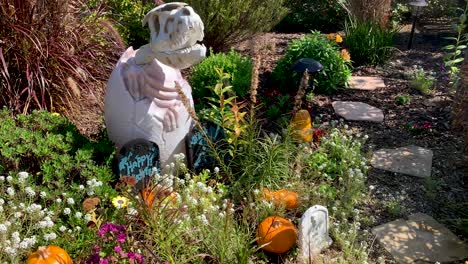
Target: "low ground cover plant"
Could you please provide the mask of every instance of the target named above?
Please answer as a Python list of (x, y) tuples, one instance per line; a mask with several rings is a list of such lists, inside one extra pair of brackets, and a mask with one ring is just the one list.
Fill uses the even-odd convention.
[(431, 94), (433, 89), (436, 82), (435, 73), (433, 72), (426, 72), (423, 68), (419, 66), (415, 66), (411, 73), (410, 74), (410, 86), (414, 89), (420, 92), (421, 94), (426, 95)]
[[(323, 65), (323, 70), (317, 74), (314, 79), (315, 85), (315, 91), (330, 94), (341, 88), (345, 87), (351, 75), (350, 62), (346, 56), (341, 55), (341, 49), (335, 40), (331, 40), (326, 37), (317, 31), (313, 32), (298, 40), (294, 40), (289, 44), (284, 57), (278, 61), (278, 63), (272, 74), (274, 79), (277, 83), (279, 90), (287, 92), (296, 91), (298, 86), (301, 75), (291, 70), (292, 65), (299, 59), (304, 58), (311, 58), (316, 60)], [(353, 56), (352, 51), (350, 56)]]

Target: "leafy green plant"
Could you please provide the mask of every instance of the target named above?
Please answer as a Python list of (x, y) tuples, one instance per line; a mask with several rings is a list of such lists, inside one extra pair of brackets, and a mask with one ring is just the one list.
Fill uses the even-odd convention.
[(288, 15), (277, 25), (276, 29), (280, 31), (289, 32), (304, 32), (312, 30), (318, 30), (324, 32), (335, 32), (339, 30), (343, 27), (345, 15), (345, 11), (339, 3), (335, 0), (285, 0), (285, 5), (290, 11)]
[(323, 66), (323, 70), (315, 75), (314, 80), (316, 84), (316, 91), (324, 93), (333, 93), (338, 89), (347, 85), (347, 82), (351, 75), (350, 67), (350, 63), (341, 55), (339, 46), (336, 42), (328, 39), (317, 31), (313, 32), (298, 40), (294, 40), (289, 44), (284, 57), (278, 61), (278, 63), (272, 74), (274, 79), (278, 84), (281, 91), (289, 91), (296, 90), (300, 79), (303, 76), (291, 70), (292, 65), (299, 59), (304, 58), (311, 58), (320, 62)]
[(248, 92), (250, 87), (252, 75), (252, 60), (232, 50), (228, 53), (220, 53), (214, 54), (211, 49), (211, 55), (199, 64), (194, 66), (190, 82), (193, 92), (193, 97), (199, 99), (202, 104), (206, 102), (204, 97), (215, 96), (212, 90), (208, 88), (216, 85), (220, 77), (218, 73), (215, 69), (217, 68), (230, 75), (223, 81), (229, 81), (230, 85), (232, 85), (231, 89), (238, 97), (244, 97)]
[[(30, 114), (13, 117), (9, 110), (0, 110), (0, 154), (1, 174), (6, 176), (0, 176), (0, 261), (12, 263), (23, 262), (32, 249), (41, 244), (53, 243), (65, 248), (74, 258), (89, 250), (95, 238), (92, 230), (86, 226), (93, 219), (92, 213), (81, 204), (88, 197), (93, 197), (97, 202), (94, 206), (99, 209), (102, 218), (119, 218), (108, 206), (112, 197), (116, 193), (108, 184), (114, 179), (110, 166), (114, 147), (106, 139), (96, 142), (92, 142), (80, 135), (76, 127), (63, 117), (45, 112), (34, 111)], [(11, 243), (11, 239), (25, 242), (20, 246), (19, 242)], [(68, 243), (72, 239), (76, 243)], [(7, 239), (11, 244), (7, 245)]]
[(410, 86), (415, 89), (419, 91), (421, 94), (426, 95), (431, 94), (434, 87), (436, 81), (435, 74), (436, 73), (432, 72), (426, 73), (422, 67), (420, 66), (415, 66), (414, 70), (410, 73), (411, 75)]
[(384, 64), (392, 56), (393, 48), (393, 37), (395, 33), (395, 29), (383, 28), (378, 24), (374, 22), (365, 22), (350, 17), (350, 20), (346, 22), (344, 44), (350, 52), (354, 66), (365, 65), (363, 64), (378, 65)]
[(459, 23), (454, 25), (454, 27), (457, 33), (457, 37), (447, 37), (447, 39), (455, 41), (455, 43), (442, 48), (447, 51), (447, 53), (444, 58), (444, 63), (445, 67), (448, 67), (448, 72), (450, 77), (450, 81), (453, 87), (456, 88), (459, 86), (460, 78), (460, 70), (459, 65), (464, 59), (462, 53), (467, 47), (468, 39), (465, 32), (467, 19), (468, 9), (468, 2), (467, 0), (465, 8), (463, 12), (459, 18)]
[(411, 99), (412, 98), (408, 95), (400, 95), (395, 98), (395, 102), (400, 105), (404, 105), (410, 103)]
[[(205, 28), (204, 32), (205, 34), (204, 41), (208, 47), (212, 47), (216, 51), (229, 49), (233, 44), (249, 38), (258, 33), (263, 32), (267, 32), (277, 24), (287, 14), (287, 9), (283, 6), (284, 0), (233, 0), (217, 1), (195, 0), (188, 0), (186, 1), (198, 13), (204, 22)], [(170, 3), (175, 1), (166, 1)]]
[(86, 3), (90, 8), (103, 8), (108, 11), (104, 15), (114, 22), (120, 35), (128, 46), (132, 46), (136, 49), (149, 42), (150, 32), (148, 27), (143, 27), (141, 22), (145, 14), (156, 6), (152, 1), (136, 0), (107, 0), (103, 1), (99, 0), (93, 0)]
[(226, 85), (231, 78), (229, 74), (224, 73), (221, 69), (215, 67), (215, 71), (218, 75), (218, 83), (210, 88), (215, 96), (206, 98), (209, 102), (210, 107), (202, 110), (200, 114), (201, 118), (208, 121), (211, 121), (223, 128), (226, 134), (226, 142), (229, 149), (229, 154), (234, 157), (235, 151), (241, 143), (240, 137), (247, 127), (247, 122), (244, 118), (247, 112), (243, 111), (247, 103), (238, 103), (236, 94), (233, 91), (232, 86)]

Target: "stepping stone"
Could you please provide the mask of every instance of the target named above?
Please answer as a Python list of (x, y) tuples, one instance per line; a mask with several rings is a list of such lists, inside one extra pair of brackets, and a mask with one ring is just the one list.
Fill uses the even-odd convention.
[(375, 90), (379, 88), (384, 88), (386, 87), (384, 82), (382, 78), (378, 77), (355, 76), (354, 77), (353, 75), (348, 83), (349, 87), (349, 88), (353, 89), (362, 90), (366, 90), (370, 91)]
[(381, 110), (377, 108), (361, 102), (343, 101), (336, 101), (332, 103), (335, 113), (347, 120), (360, 121), (382, 122), (384, 118), (384, 114)]
[(468, 257), (468, 245), (464, 243), (448, 229), (436, 221), (430, 216), (422, 213), (419, 213), (409, 216), (409, 220), (399, 219), (373, 228), (372, 232), (384, 247), (395, 259), (398, 263), (419, 263), (423, 261), (432, 263), (439, 262), (441, 263), (457, 261)]
[(409, 146), (395, 149), (382, 149), (375, 152), (371, 160), (371, 165), (375, 168), (381, 169), (393, 172), (405, 174), (418, 177), (430, 177), (432, 164), (433, 152), (430, 150), (416, 146)]

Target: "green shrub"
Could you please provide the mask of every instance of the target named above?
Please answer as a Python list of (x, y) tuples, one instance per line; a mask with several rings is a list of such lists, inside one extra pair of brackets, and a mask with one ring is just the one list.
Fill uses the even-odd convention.
[[(114, 21), (120, 35), (128, 46), (132, 46), (136, 49), (143, 45), (149, 43), (150, 35), (150, 31), (148, 27), (142, 27), (142, 20), (145, 14), (155, 7), (155, 5), (152, 1), (130, 0), (106, 0), (104, 3), (109, 11), (106, 16)], [(96, 3), (100, 3), (100, 1), (96, 1)]]
[(316, 84), (316, 91), (324, 93), (330, 93), (335, 92), (338, 88), (346, 86), (351, 74), (349, 62), (342, 57), (339, 46), (335, 42), (328, 39), (317, 31), (313, 31), (312, 33), (304, 37), (299, 40), (295, 40), (290, 43), (283, 58), (279, 60), (277, 65), (273, 72), (273, 77), (278, 83), (280, 90), (285, 91), (289, 91), (297, 89), (299, 80), (302, 76), (291, 70), (292, 65), (299, 59), (304, 58), (311, 58), (320, 62), (323, 66), (323, 70), (317, 74), (314, 80)]
[(313, 30), (318, 30), (324, 32), (335, 32), (343, 28), (345, 17), (345, 11), (339, 3), (335, 0), (286, 0), (285, 5), (291, 12), (277, 25), (276, 30), (287, 32), (303, 32)]
[(231, 0), (217, 1), (195, 0), (188, 0), (186, 1), (200, 16), (204, 23), (205, 29), (204, 31), (205, 35), (204, 42), (208, 47), (212, 47), (215, 51), (229, 49), (232, 44), (246, 39), (260, 32), (266, 32), (270, 30), (286, 15), (287, 9), (283, 6), (284, 0)]
[[(105, 140), (95, 143), (80, 135), (75, 126), (63, 117), (45, 112), (35, 111), (28, 115), (19, 115), (14, 118), (8, 110), (0, 110), (0, 176), (0, 224), (6, 234), (0, 241), (0, 262), (17, 263), (24, 263), (26, 256), (40, 245), (53, 243), (66, 249), (74, 258), (88, 251), (95, 239), (95, 234), (87, 225), (92, 218), (82, 207), (83, 200), (88, 197), (100, 197), (99, 212), (102, 219), (118, 216), (113, 211), (100, 206), (109, 205), (111, 199), (116, 193), (108, 184), (114, 179), (110, 166), (113, 148), (109, 141)], [(20, 248), (4, 244), (5, 238), (14, 236), (18, 235), (19, 239), (29, 242)]]
[(204, 97), (215, 96), (209, 88), (217, 84), (220, 77), (215, 68), (217, 68), (230, 75), (229, 81), (232, 86), (232, 89), (237, 96), (242, 97), (248, 93), (251, 84), (252, 68), (252, 61), (250, 58), (244, 57), (232, 50), (228, 53), (220, 53), (214, 54), (208, 57), (198, 65), (194, 66), (190, 82), (193, 92), (193, 97), (203, 102)]
[(377, 24), (372, 22), (361, 22), (357, 20), (346, 23), (344, 43), (351, 55), (351, 57), (354, 66), (365, 65), (363, 64), (380, 65), (388, 61), (392, 55), (393, 49), (393, 37), (395, 32), (394, 29), (386, 29), (381, 27)]

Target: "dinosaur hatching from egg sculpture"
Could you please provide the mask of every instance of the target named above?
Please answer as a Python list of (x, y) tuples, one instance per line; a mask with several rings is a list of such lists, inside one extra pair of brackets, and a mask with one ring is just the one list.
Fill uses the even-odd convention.
[(193, 126), (193, 122), (175, 87), (177, 81), (193, 107), (193, 101), (189, 84), (183, 79), (180, 70), (200, 62), (206, 55), (206, 46), (199, 44), (204, 38), (204, 25), (198, 14), (186, 3), (174, 2), (161, 5), (148, 12), (143, 20), (143, 26), (148, 25), (151, 33), (150, 43), (136, 50), (131, 47), (123, 53), (109, 79), (105, 99), (105, 121), (110, 139), (120, 148), (129, 141), (142, 138), (157, 144), (159, 148), (161, 165), (164, 166), (173, 160), (173, 155), (179, 153), (185, 153), (185, 138)]

